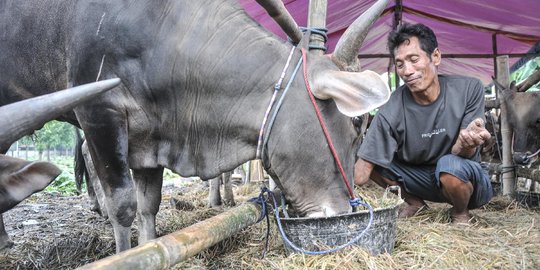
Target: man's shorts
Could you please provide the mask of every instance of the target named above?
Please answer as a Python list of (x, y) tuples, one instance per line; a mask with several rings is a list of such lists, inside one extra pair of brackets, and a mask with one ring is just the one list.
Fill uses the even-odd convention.
[(456, 156), (450, 154), (441, 157), (436, 165), (411, 165), (394, 160), (388, 169), (378, 166), (375, 167), (375, 171), (388, 179), (402, 183), (407, 192), (422, 199), (435, 202), (448, 202), (443, 195), (439, 177), (441, 173), (447, 173), (455, 176), (464, 182), (471, 182), (474, 190), (468, 205), (469, 209), (477, 208), (489, 202), (493, 196), (493, 192), (489, 178), (478, 162)]

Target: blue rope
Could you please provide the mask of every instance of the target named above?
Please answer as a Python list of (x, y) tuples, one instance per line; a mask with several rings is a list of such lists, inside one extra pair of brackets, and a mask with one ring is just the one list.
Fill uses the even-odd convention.
[[(324, 38), (324, 43), (326, 43), (328, 39), (328, 34), (327, 36), (328, 29), (326, 28), (315, 28), (299, 27), (302, 32), (304, 33), (308, 30), (311, 31), (312, 34), (316, 34)], [(327, 49), (324, 45), (316, 46), (318, 45), (309, 44), (309, 49), (317, 49), (322, 50), (326, 53)], [(292, 41), (289, 37), (288, 40), (288, 41), (292, 43)]]
[(268, 249), (269, 243), (270, 229), (270, 225), (269, 216), (267, 210), (267, 205), (265, 197), (264, 199), (265, 188), (269, 193), (269, 191), (265, 186), (261, 191), (261, 192), (257, 198), (253, 198), (247, 201), (260, 204), (262, 207), (261, 215), (257, 221), (255, 222), (258, 223), (261, 221), (266, 217), (266, 227), (265, 245), (263, 250), (261, 254), (261, 258), (262, 260), (265, 256)]
[[(279, 209), (277, 205), (275, 197), (273, 192), (269, 190), (265, 187), (263, 187), (259, 196), (256, 201), (262, 205), (266, 205), (266, 201), (263, 195), (264, 193), (268, 193), (272, 197), (274, 212), (278, 227), (283, 239), (289, 247), (299, 252), (310, 255), (319, 255), (331, 253), (345, 248), (352, 245), (360, 239), (368, 231), (371, 226), (373, 222), (373, 210), (371, 206), (367, 203), (363, 202), (358, 198), (350, 200), (351, 205), (355, 204), (354, 206), (361, 205), (365, 207), (369, 210), (370, 217), (367, 225), (365, 229), (359, 234), (348, 242), (337, 247), (331, 249), (319, 251), (311, 251), (303, 249), (297, 246), (289, 240), (284, 231), (281, 222), (279, 215)], [(268, 213), (265, 206), (263, 206), (263, 213), (260, 215), (266, 215), (267, 219), (267, 229), (266, 244), (264, 252), (266, 252), (268, 246), (269, 226), (269, 222)], [(262, 220), (262, 218), (260, 218), (258, 222)], [(249, 200), (252, 201), (253, 199)]]

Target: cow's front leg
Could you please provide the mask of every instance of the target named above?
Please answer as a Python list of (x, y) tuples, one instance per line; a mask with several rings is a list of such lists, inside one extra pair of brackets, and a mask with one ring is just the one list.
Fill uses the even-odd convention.
[[(90, 152), (92, 160), (102, 187), (106, 197), (105, 204), (115, 235), (116, 249), (117, 253), (130, 248), (131, 226), (135, 218), (137, 205), (133, 182), (131, 178), (128, 161), (128, 136), (125, 112), (111, 108), (99, 108), (93, 109), (89, 104), (88, 106), (80, 107), (76, 110), (77, 116), (83, 128)], [(96, 103), (101, 102), (96, 99)]]
[(3, 220), (3, 214), (0, 214), (0, 250), (13, 246), (13, 242), (10, 239), (5, 229), (4, 223)]
[(161, 193), (163, 178), (163, 167), (157, 168), (132, 170), (134, 179), (137, 189), (138, 216), (139, 226), (139, 245), (148, 241), (156, 238), (155, 219), (157, 213), (161, 202)]

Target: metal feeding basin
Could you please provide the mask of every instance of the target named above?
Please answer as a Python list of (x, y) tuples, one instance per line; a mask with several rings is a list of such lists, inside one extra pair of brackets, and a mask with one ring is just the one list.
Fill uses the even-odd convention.
[[(370, 218), (370, 214), (368, 210), (362, 210), (357, 212), (329, 217), (307, 218), (289, 218), (281, 217), (280, 221), (284, 232), (289, 241), (301, 249), (311, 251), (319, 251), (331, 249), (346, 244), (356, 237), (361, 234), (368, 224)], [(403, 201), (394, 195), (395, 199), (390, 204), (386, 203), (387, 206), (373, 209), (373, 219), (370, 228), (355, 242), (350, 245), (363, 247), (374, 255), (387, 252), (391, 253), (394, 247), (396, 236), (396, 226), (398, 214), (398, 209)], [(301, 252), (291, 247), (284, 239), (284, 243), (287, 253), (296, 252)]]

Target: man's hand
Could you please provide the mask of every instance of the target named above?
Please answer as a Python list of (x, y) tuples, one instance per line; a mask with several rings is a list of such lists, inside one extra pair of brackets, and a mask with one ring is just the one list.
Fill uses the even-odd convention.
[(473, 155), (477, 147), (489, 140), (491, 136), (489, 132), (485, 129), (484, 122), (481, 118), (477, 118), (470, 123), (465, 129), (460, 130), (458, 138), (455, 144), (452, 149), (452, 154), (453, 154), (469, 158)]
[(374, 164), (371, 163), (360, 158), (359, 158), (355, 164), (354, 177), (354, 183), (357, 185), (365, 185), (369, 180), (369, 178), (374, 167)]

